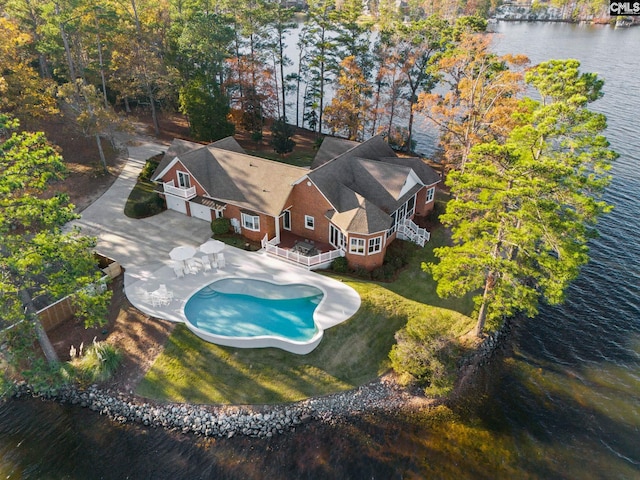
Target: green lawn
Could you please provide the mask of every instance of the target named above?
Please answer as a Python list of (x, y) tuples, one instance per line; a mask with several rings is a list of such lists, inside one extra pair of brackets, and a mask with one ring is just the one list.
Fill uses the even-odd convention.
[(252, 404), (289, 402), (350, 389), (374, 379), (389, 368), (388, 353), (395, 342), (394, 335), (413, 315), (433, 319), (433, 327), (435, 331), (449, 332), (455, 336), (463, 335), (473, 327), (473, 320), (466, 315), (472, 310), (469, 298), (463, 301), (437, 299), (433, 280), (419, 268), (422, 261), (428, 261), (431, 249), (444, 239), (444, 235), (436, 233), (425, 249), (415, 249), (410, 266), (403, 271), (397, 281), (385, 285), (336, 276), (358, 291), (362, 299), (361, 309), (348, 321), (326, 331), (319, 347), (309, 354), (302, 356), (272, 348), (262, 349), (239, 349), (214, 345), (201, 340), (182, 325), (178, 326), (169, 339), (163, 353), (156, 361), (137, 389), (137, 394), (159, 400), (197, 403)]

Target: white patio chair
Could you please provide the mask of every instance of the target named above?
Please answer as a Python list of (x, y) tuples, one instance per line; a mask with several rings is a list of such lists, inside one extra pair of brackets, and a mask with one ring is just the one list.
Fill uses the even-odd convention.
[(184, 278), (184, 269), (181, 267), (174, 267), (174, 271), (176, 275), (177, 278)]
[(168, 299), (169, 301), (173, 300), (173, 291), (168, 290), (165, 284), (160, 284), (160, 285), (157, 291), (162, 297)]
[(217, 267), (220, 268), (224, 268), (226, 265), (226, 261), (223, 253), (219, 253), (218, 255), (217, 253)]
[(201, 265), (201, 264), (197, 259), (193, 258), (192, 258), (188, 260), (187, 261), (187, 267), (186, 272), (190, 274), (196, 274), (200, 271)]
[(159, 288), (153, 292), (151, 294), (152, 305), (155, 306), (166, 305), (170, 304), (173, 299), (173, 292), (169, 291), (165, 285), (161, 284)]
[(205, 272), (207, 271), (211, 271), (212, 270), (212, 266), (208, 256), (202, 256), (200, 261), (201, 261), (203, 267)]

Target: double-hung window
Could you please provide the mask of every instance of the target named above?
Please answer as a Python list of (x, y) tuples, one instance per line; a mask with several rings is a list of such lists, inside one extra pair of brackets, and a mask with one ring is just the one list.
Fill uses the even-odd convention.
[(427, 203), (431, 202), (434, 198), (435, 191), (435, 187), (431, 187), (431, 188), (427, 190), (426, 202), (424, 203)]
[(245, 229), (253, 231), (260, 231), (260, 221), (259, 216), (255, 215), (251, 215), (246, 213), (242, 213), (241, 216), (242, 225)]
[(351, 253), (359, 255), (364, 255), (365, 253), (365, 239), (359, 238), (350, 238), (349, 251)]
[(312, 230), (314, 230), (315, 226), (315, 220), (313, 216), (305, 215), (305, 228)]
[(382, 243), (382, 237), (378, 236), (380, 237), (375, 237), (368, 240), (368, 254), (372, 254), (377, 253), (381, 251)]

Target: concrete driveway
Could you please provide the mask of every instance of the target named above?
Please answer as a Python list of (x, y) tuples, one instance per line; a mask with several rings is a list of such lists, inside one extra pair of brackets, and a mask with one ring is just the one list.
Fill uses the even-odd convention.
[(97, 251), (116, 260), (126, 268), (159, 262), (165, 263), (169, 261), (168, 253), (174, 246), (185, 245), (198, 246), (211, 236), (210, 223), (169, 210), (157, 215), (144, 219), (132, 219), (125, 216), (124, 207), (127, 199), (136, 182), (137, 178), (147, 159), (166, 150), (167, 145), (144, 139), (137, 138), (132, 145), (128, 146), (129, 159), (120, 176), (102, 196), (82, 212), (82, 218), (70, 224), (80, 228), (83, 234), (98, 237)]

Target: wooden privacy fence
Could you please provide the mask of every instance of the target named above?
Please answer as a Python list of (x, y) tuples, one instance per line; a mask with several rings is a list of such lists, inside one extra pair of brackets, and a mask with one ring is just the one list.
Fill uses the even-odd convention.
[(45, 331), (49, 331), (56, 327), (65, 321), (71, 319), (75, 313), (70, 297), (67, 296), (48, 306), (38, 311), (37, 314)]

